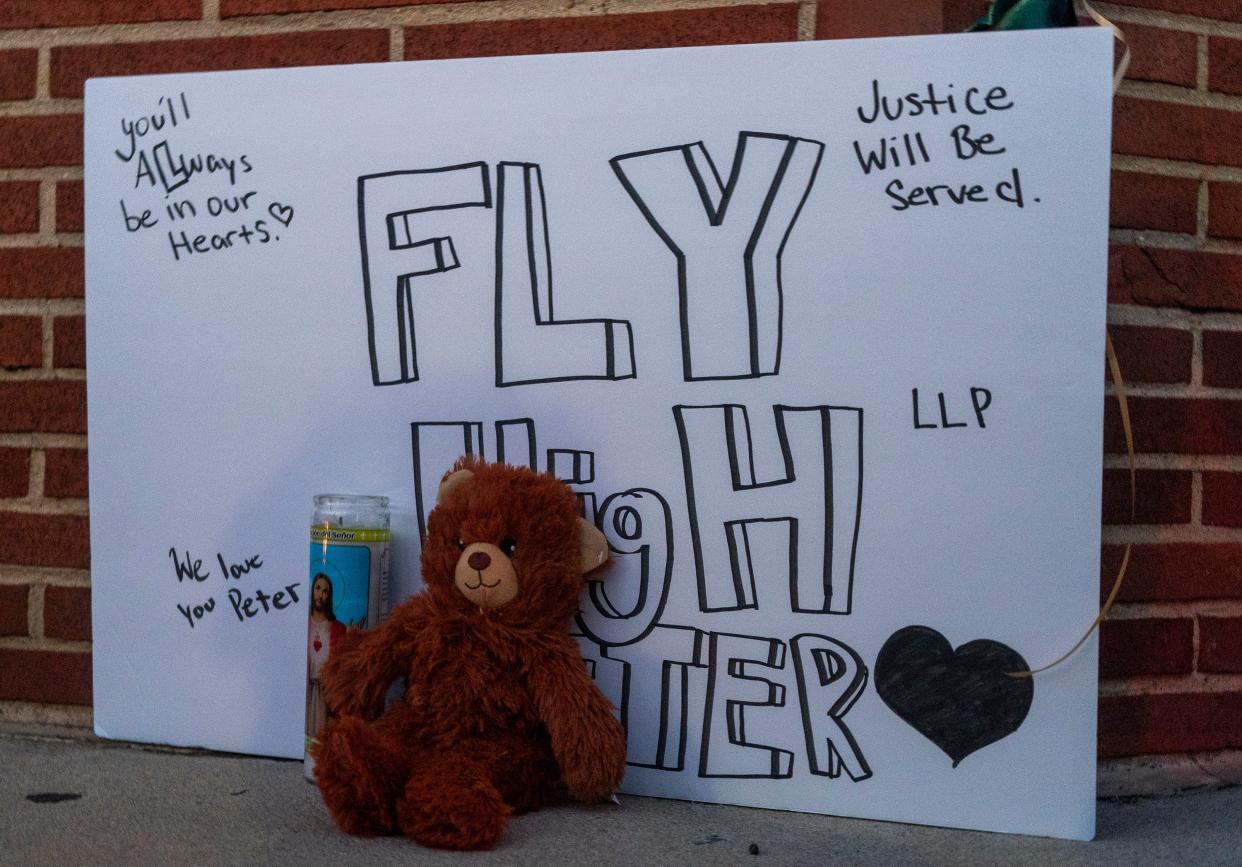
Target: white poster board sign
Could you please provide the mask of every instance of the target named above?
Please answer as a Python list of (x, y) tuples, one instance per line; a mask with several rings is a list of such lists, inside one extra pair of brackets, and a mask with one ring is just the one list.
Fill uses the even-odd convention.
[(441, 473), (464, 451), (548, 469), (571, 482), (613, 545), (616, 565), (601, 594), (582, 598), (583, 657), (629, 729), (625, 792), (1085, 839), (1094, 833), (1096, 662), (1095, 644), (1032, 684), (1005, 671), (1050, 660), (1070, 645), (1097, 612), (1111, 53), (1108, 31), (1076, 30), (472, 60), (91, 80), (86, 97), (87, 283), (95, 718), (100, 736), (284, 756), (301, 755), (307, 607), (307, 528), (312, 494), (339, 490), (388, 495), (394, 504), (396, 596), (417, 590), (418, 533)]

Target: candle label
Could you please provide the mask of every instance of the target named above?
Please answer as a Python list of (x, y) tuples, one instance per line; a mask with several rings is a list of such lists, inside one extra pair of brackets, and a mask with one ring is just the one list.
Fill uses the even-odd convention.
[(369, 628), (377, 625), (387, 613), (389, 573), (388, 566), (390, 531), (385, 529), (312, 526), (311, 530), (308, 585), (310, 598), (307, 641), (306, 741), (306, 773), (309, 779), (313, 773), (313, 760), (308, 751), (329, 714), (319, 679), (324, 664), (349, 627)]

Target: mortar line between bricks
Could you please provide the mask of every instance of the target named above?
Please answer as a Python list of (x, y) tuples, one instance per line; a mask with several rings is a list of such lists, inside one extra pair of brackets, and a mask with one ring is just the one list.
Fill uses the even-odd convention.
[(814, 40), (817, 26), (818, 2), (810, 2), (810, 0), (802, 0), (798, 8), (797, 31), (799, 40)]
[(1174, 85), (1154, 82), (1123, 81), (1118, 91), (1118, 95), (1127, 97), (1207, 108), (1212, 108), (1237, 112), (1242, 110), (1242, 96), (1231, 95), (1212, 91), (1201, 92), (1197, 90)]
[(1197, 16), (1144, 9), (1104, 2), (1096, 2), (1092, 4), (1103, 14), (1119, 26), (1125, 23), (1130, 23), (1173, 30), (1181, 30), (1207, 34), (1234, 37), (1242, 37), (1242, 22), (1231, 22)]
[(1232, 674), (1210, 674), (1196, 672), (1184, 675), (1142, 676), (1101, 680), (1099, 684), (1099, 696), (1132, 696), (1189, 693), (1221, 693), (1242, 692), (1242, 675)]
[(1179, 160), (1113, 153), (1111, 165), (1113, 169), (1118, 170), (1188, 178), (1201, 178), (1213, 181), (1223, 181), (1242, 182), (1242, 167), (1233, 167)]
[(85, 172), (80, 164), (75, 166), (62, 166), (23, 168), (0, 168), (0, 181), (44, 180), (44, 179), (57, 181), (68, 180), (82, 180)]
[[(23, 650), (37, 650), (63, 652), (86, 653), (91, 651), (91, 642), (51, 638), (42, 635), (36, 638), (31, 636), (23, 637), (10, 636), (0, 637), (0, 649)], [(42, 606), (38, 613), (40, 626), (42, 629)], [(40, 593), (44, 589), (40, 586)]]
[[(1201, 471), (1216, 472), (1242, 472), (1242, 456), (1203, 456), (1172, 454), (1142, 454), (1135, 456), (1136, 468), (1142, 470)], [(1104, 455), (1104, 469), (1127, 469), (1129, 459), (1124, 455)]]
[(42, 315), (46, 313), (55, 316), (84, 315), (84, 298), (61, 298), (51, 299), (29, 298), (0, 298), (0, 315)]
[(39, 220), (37, 238), (45, 243), (55, 235), (55, 192), (56, 182), (49, 179), (40, 179), (39, 184)]
[(1147, 544), (1242, 544), (1242, 528), (1203, 526), (1192, 526), (1188, 524), (1170, 524), (1166, 525), (1146, 524), (1103, 525), (1101, 529), (1101, 542), (1106, 545)]
[(1191, 478), (1191, 504), (1190, 525), (1195, 526), (1202, 527), (1203, 499), (1203, 481), (1201, 471), (1192, 471)]
[(36, 91), (35, 96), (36, 100), (50, 98), (51, 93), (50, 86), (51, 75), (50, 70), (50, 58), (51, 50), (49, 46), (45, 45), (38, 48), (36, 67)]
[(1209, 181), (1200, 177), (1196, 192), (1196, 227), (1195, 236), (1200, 245), (1208, 241), (1208, 227), (1210, 204), (1209, 195)]
[(50, 432), (5, 432), (0, 434), (0, 446), (12, 446), (28, 448), (78, 448), (85, 449), (87, 445), (87, 438), (85, 434)]
[(202, 0), (202, 21), (213, 22), (218, 22), (221, 18), (219, 4), (219, 0)]
[(1197, 616), (1192, 619), (1192, 671), (1199, 672), (1200, 649), (1201, 632), (1200, 625), (1200, 618)]
[(49, 498), (45, 496), (34, 498), (0, 498), (0, 514), (28, 514), (37, 515), (85, 517), (89, 515), (88, 499), (82, 498)]
[(1196, 38), (1196, 90), (1205, 93), (1209, 91), (1209, 45), (1208, 36), (1200, 33)]
[(1149, 325), (1190, 330), (1197, 328), (1208, 330), (1216, 329), (1227, 330), (1242, 330), (1242, 313), (1218, 312), (1195, 312), (1173, 307), (1152, 307), (1136, 304), (1109, 304), (1108, 309), (1108, 324), (1129, 325)]
[(22, 102), (0, 102), (0, 117), (29, 117), (68, 114), (79, 114), (83, 112), (84, 100), (80, 99), (58, 98), (47, 97), (34, 99)]
[[(1192, 383), (1170, 384), (1131, 382), (1125, 387), (1129, 397), (1145, 397), (1187, 399), (1242, 400), (1242, 388), (1229, 388), (1197, 385)], [(1110, 396), (1116, 393), (1113, 385), (1109, 382), (1105, 387), (1105, 394)]]
[(44, 382), (67, 381), (86, 381), (86, 371), (81, 368), (51, 368), (33, 368), (14, 370), (0, 369), (0, 382)]
[(30, 453), (30, 471), (28, 484), (27, 499), (34, 501), (40, 501), (44, 495), (44, 489), (46, 469), (46, 452), (42, 449), (32, 449)]
[(85, 729), (92, 738), (93, 709), (88, 706), (38, 703), (6, 700), (0, 702), (0, 723), (22, 726), (52, 726), (64, 729)]
[(1111, 242), (1115, 243), (1161, 249), (1191, 250), (1199, 252), (1208, 252), (1234, 254), (1242, 254), (1242, 242), (1210, 238), (1201, 241), (1192, 235), (1169, 233), (1151, 230), (1110, 229), (1109, 237)]
[(72, 247), (76, 248), (84, 246), (84, 233), (60, 233), (49, 236), (44, 236), (40, 234), (25, 234), (0, 236), (0, 249), (39, 247), (43, 248), (54, 247)]
[(395, 62), (400, 61), (404, 59), (404, 28), (400, 27), (391, 27), (389, 30), (389, 60)]
[(28, 633), (30, 638), (36, 640), (44, 640), (44, 606), (46, 585), (32, 585), (28, 597)]
[(33, 584), (46, 584), (57, 586), (81, 588), (90, 586), (89, 571), (48, 567), (33, 567), (0, 564), (0, 584), (10, 585)]
[(579, 17), (600, 17), (611, 14), (634, 14), (655, 12), (722, 9), (732, 7), (794, 5), (798, 0), (628, 0), (621, 10), (603, 2), (575, 4), (567, 7), (538, 0), (478, 0), (478, 2), (422, 5), (411, 7), (317, 11), (271, 15), (232, 17), (215, 21), (201, 20), (90, 25), (75, 27), (15, 29), (0, 32), (0, 48), (112, 44), (258, 35), (281, 35), (330, 30), (362, 30), (427, 25)]
[(1203, 335), (1201, 327), (1192, 328), (1191, 377), (1191, 386), (1196, 387), (1203, 387)]
[(1178, 602), (1146, 602), (1116, 603), (1110, 611), (1108, 620), (1169, 619), (1196, 618), (1200, 616), (1225, 617), (1242, 617), (1242, 600), (1219, 600), (1198, 600)]

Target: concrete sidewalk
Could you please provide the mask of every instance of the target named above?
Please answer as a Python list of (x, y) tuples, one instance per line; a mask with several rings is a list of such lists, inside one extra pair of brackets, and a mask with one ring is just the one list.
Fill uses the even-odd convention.
[(314, 787), (304, 780), (299, 762), (150, 750), (124, 745), (0, 735), (0, 864), (15, 865), (207, 864), (211, 865), (468, 864), (670, 864), (693, 863), (762, 865), (807, 864), (988, 864), (1237, 864), (1242, 858), (1242, 787), (1162, 798), (1100, 802), (1097, 841), (1080, 843), (623, 796), (621, 806), (554, 808), (514, 819), (502, 846), (490, 853), (447, 853), (423, 849), (400, 838), (364, 840), (342, 835), (330, 821)]

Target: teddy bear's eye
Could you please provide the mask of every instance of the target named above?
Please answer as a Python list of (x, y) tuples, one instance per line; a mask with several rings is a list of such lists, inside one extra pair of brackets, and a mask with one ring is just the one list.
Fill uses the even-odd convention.
[(458, 538), (456, 542), (457, 547), (462, 551), (466, 547), (466, 543), (462, 539)]
[(516, 541), (511, 538), (506, 538), (501, 540), (499, 547), (503, 553), (510, 557), (512, 557), (516, 551), (517, 545)]

